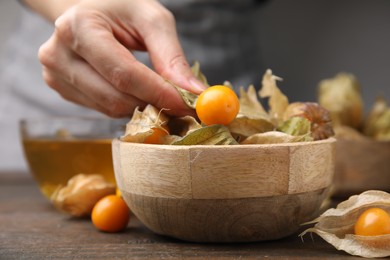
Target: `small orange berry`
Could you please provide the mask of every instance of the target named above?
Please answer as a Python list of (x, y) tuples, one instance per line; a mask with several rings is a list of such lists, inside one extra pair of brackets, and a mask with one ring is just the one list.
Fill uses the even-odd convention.
[(126, 228), (128, 224), (130, 216), (130, 212), (128, 206), (122, 198), (115, 195), (108, 195), (99, 200), (95, 205), (92, 211), (91, 219), (93, 223), (96, 228), (102, 231), (109, 232), (117, 232), (122, 230)]
[(149, 136), (145, 138), (144, 143), (149, 144), (161, 144), (163, 143), (162, 140), (163, 137), (168, 135), (169, 133), (170, 132), (166, 128), (152, 127), (153, 133)]
[(239, 100), (237, 96), (233, 90), (226, 86), (220, 85), (215, 85), (204, 90), (199, 96), (196, 102), (196, 111), (197, 115), (202, 123), (206, 125), (219, 124), (223, 125), (227, 125), (231, 123), (235, 118), (239, 112), (240, 106)]
[(380, 208), (369, 208), (362, 213), (355, 224), (354, 229), (356, 235), (367, 236), (374, 236), (381, 235), (390, 234), (390, 217), (388, 213), (384, 210)]

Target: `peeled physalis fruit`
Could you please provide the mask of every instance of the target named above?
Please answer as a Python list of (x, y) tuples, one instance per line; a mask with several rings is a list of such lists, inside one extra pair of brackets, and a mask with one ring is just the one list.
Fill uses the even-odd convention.
[(107, 232), (118, 232), (126, 228), (128, 224), (130, 217), (130, 212), (128, 207), (124, 200), (120, 197), (115, 195), (109, 195), (100, 199), (95, 205), (92, 212), (91, 217), (93, 223), (96, 228), (102, 231)]
[(388, 213), (384, 210), (380, 208), (374, 207), (376, 208), (370, 208), (366, 210), (361, 214), (356, 222), (354, 227), (354, 231), (356, 235), (365, 236), (376, 236), (390, 234), (390, 217)]
[(239, 111), (240, 107), (240, 103), (238, 98), (234, 91), (230, 88), (226, 86), (222, 85), (216, 85), (208, 88), (201, 93), (198, 98), (195, 106), (197, 115), (202, 123), (206, 125), (211, 125), (216, 124), (227, 125), (231, 123), (236, 117)]
[(372, 258), (375, 257), (386, 257), (390, 256), (390, 233), (386, 233), (389, 227), (388, 221), (390, 210), (390, 194), (383, 191), (374, 190), (370, 190), (357, 195), (351, 196), (349, 199), (338, 204), (336, 208), (329, 209), (316, 219), (306, 224), (310, 224), (315, 223), (315, 226), (304, 231), (300, 236), (303, 236), (310, 231), (317, 234), (337, 249), (342, 250), (352, 255)]
[(320, 105), (327, 109), (330, 113), (334, 125), (344, 125), (359, 129), (363, 119), (363, 102), (360, 91), (360, 85), (354, 75), (345, 73), (339, 73), (334, 78), (322, 80), (319, 84), (318, 100)]
[(61, 211), (62, 211), (76, 217), (82, 217), (90, 215), (96, 202), (103, 197), (110, 194), (115, 194), (116, 190), (115, 185), (105, 180), (103, 176), (96, 174), (93, 175), (79, 174), (70, 179), (65, 187), (57, 189), (51, 196), (51, 200), (54, 206)]

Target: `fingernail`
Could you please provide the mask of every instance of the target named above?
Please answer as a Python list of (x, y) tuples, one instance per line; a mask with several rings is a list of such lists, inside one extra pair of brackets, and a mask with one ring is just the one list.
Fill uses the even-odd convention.
[(198, 79), (194, 78), (190, 78), (189, 81), (190, 84), (192, 88), (192, 90), (196, 92), (196, 93), (200, 93), (204, 91), (207, 87), (207, 86), (201, 83)]

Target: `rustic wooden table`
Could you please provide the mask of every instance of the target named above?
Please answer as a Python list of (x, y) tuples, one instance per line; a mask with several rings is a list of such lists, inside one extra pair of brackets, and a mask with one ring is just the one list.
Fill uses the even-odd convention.
[(241, 244), (202, 244), (185, 242), (157, 235), (151, 232), (133, 216), (127, 229), (123, 233), (110, 234), (97, 231), (89, 219), (77, 219), (71, 218), (56, 211), (42, 195), (32, 178), (27, 174), (0, 173), (0, 259), (136, 259), (140, 258), (151, 259), (225, 259), (230, 258), (235, 259), (250, 258), (309, 259), (361, 259), (337, 250), (316, 235), (312, 239), (309, 235), (305, 237), (304, 242), (298, 237), (298, 233), (287, 238), (275, 241)]

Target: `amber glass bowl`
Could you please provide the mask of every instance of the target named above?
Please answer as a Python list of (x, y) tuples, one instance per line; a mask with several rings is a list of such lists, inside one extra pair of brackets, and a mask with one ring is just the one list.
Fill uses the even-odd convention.
[(122, 121), (103, 118), (81, 117), (49, 117), (51, 118), (28, 119), (20, 121), (20, 134), (25, 156), (27, 162), (31, 173), (37, 182), (42, 192), (46, 197), (50, 198), (51, 194), (61, 185), (65, 185), (70, 178), (77, 174), (101, 174), (110, 182), (115, 183), (113, 167), (111, 145), (112, 139), (119, 136), (123, 131), (124, 124)]

